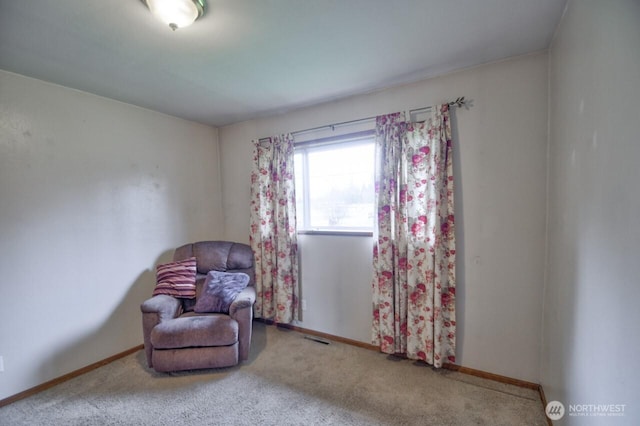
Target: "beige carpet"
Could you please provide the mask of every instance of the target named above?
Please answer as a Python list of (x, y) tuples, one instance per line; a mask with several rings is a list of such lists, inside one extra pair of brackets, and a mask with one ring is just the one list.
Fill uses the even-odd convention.
[(368, 350), (334, 342), (327, 346), (307, 339), (300, 333), (255, 323), (251, 359), (240, 366), (227, 369), (161, 374), (148, 369), (141, 351), (33, 396), (0, 409), (0, 425), (7, 425), (349, 425), (546, 425), (544, 412), (537, 392), (445, 370), (438, 370), (406, 360), (398, 359)]

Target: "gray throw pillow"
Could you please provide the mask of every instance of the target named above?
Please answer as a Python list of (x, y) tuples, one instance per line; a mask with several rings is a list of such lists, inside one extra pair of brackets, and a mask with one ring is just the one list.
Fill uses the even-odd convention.
[(193, 310), (197, 313), (228, 313), (231, 304), (237, 296), (248, 284), (250, 279), (248, 275), (244, 273), (233, 273), (214, 271), (210, 271), (207, 275), (200, 295)]

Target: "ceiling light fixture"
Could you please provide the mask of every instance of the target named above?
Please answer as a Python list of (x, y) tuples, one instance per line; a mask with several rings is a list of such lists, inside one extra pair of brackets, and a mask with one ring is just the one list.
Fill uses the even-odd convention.
[(205, 0), (141, 0), (157, 18), (169, 26), (174, 31), (178, 28), (183, 28), (188, 26), (204, 14), (205, 4)]

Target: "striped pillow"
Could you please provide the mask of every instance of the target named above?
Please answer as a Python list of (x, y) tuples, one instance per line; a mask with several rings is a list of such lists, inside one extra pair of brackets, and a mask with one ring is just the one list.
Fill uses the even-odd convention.
[(153, 292), (153, 296), (163, 294), (179, 298), (193, 299), (196, 295), (196, 258), (192, 257), (187, 259), (159, 265), (157, 267), (157, 284)]

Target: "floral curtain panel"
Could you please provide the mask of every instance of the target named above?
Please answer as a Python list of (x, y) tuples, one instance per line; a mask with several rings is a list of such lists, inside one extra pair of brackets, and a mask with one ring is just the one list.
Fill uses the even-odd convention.
[(289, 323), (297, 319), (298, 291), (298, 262), (295, 205), (294, 166), (294, 142), (291, 134), (271, 137), (269, 142), (254, 140), (253, 165), (251, 176), (250, 232), (250, 244), (254, 252), (256, 277), (255, 276), (256, 300), (254, 311), (257, 318), (269, 319), (279, 323)]
[(380, 347), (382, 352), (406, 354), (408, 358), (421, 360), (440, 368), (444, 362), (455, 363), (455, 266), (454, 193), (451, 132), (448, 104), (433, 107), (429, 120), (419, 123), (409, 123), (398, 113), (378, 117), (376, 123), (376, 184), (377, 234), (374, 248), (373, 317), (372, 343)]

